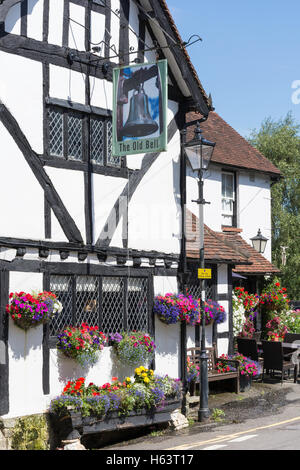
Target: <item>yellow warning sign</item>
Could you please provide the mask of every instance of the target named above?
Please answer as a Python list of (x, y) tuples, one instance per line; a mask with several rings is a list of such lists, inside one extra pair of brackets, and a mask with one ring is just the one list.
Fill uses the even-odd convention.
[(212, 277), (211, 269), (200, 269), (199, 267), (198, 272), (198, 279), (211, 279)]

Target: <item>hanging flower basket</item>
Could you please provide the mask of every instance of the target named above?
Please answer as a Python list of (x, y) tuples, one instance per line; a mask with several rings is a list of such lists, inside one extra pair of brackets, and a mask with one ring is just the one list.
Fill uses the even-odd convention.
[(99, 353), (104, 347), (107, 342), (107, 337), (101, 332), (99, 330), (97, 326), (89, 326), (85, 323), (82, 323), (81, 327), (68, 326), (62, 333), (58, 335), (57, 349), (63, 352), (66, 357), (73, 359), (83, 366), (91, 366), (97, 362)]
[(156, 346), (152, 337), (148, 333), (139, 331), (133, 331), (131, 332), (124, 332), (121, 334), (117, 333), (110, 335), (109, 339), (111, 344), (112, 344), (118, 358), (122, 363), (126, 365), (136, 366), (140, 364), (148, 365), (154, 357)]
[[(194, 326), (197, 324), (201, 323), (200, 306), (200, 299), (196, 299), (189, 295), (167, 293), (164, 296), (160, 295), (155, 298), (154, 303), (154, 312), (163, 323), (168, 324), (174, 324), (178, 322), (184, 322), (188, 325)], [(217, 302), (209, 299), (203, 302), (202, 312), (205, 316), (205, 324), (208, 325), (212, 324), (213, 322), (220, 323), (224, 322), (226, 318), (226, 313), (223, 307)]]
[(10, 293), (9, 298), (9, 303), (6, 307), (6, 311), (17, 326), (26, 331), (30, 328), (46, 323), (62, 311), (62, 305), (56, 296), (56, 295), (50, 292), (44, 291), (45, 292), (31, 294), (23, 292), (15, 293)]

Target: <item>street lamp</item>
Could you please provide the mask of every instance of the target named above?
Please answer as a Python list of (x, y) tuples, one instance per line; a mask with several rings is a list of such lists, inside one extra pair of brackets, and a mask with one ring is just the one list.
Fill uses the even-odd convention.
[(257, 234), (256, 236), (251, 238), (253, 248), (260, 253), (264, 253), (265, 249), (268, 239), (262, 235), (260, 229), (259, 229)]
[[(203, 170), (207, 170), (209, 164), (216, 144), (203, 138), (199, 122), (198, 120), (194, 132), (194, 139), (185, 143), (184, 148), (192, 169), (193, 171), (198, 173), (198, 199), (194, 201), (199, 205), (199, 232), (200, 247), (199, 252), (200, 264), (200, 268), (204, 269), (205, 265), (204, 258), (204, 230), (203, 207), (207, 202), (204, 200), (203, 193)], [(200, 362), (200, 405), (198, 413), (198, 417), (199, 421), (204, 421), (208, 419), (210, 414), (208, 406), (208, 358), (206, 348), (205, 321), (205, 315), (202, 314), (201, 323), (201, 339)], [(200, 278), (200, 314), (204, 311), (203, 307), (204, 299), (202, 299), (203, 291), (203, 279)]]

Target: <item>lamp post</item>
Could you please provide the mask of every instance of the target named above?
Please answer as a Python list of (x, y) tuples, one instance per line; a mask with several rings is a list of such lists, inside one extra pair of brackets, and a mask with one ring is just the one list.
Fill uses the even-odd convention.
[(253, 248), (260, 253), (264, 253), (265, 249), (268, 239), (262, 235), (260, 229), (259, 229), (257, 234), (256, 236), (251, 238)]
[[(204, 200), (203, 191), (203, 171), (207, 169), (211, 159), (215, 145), (216, 144), (203, 138), (199, 122), (198, 120), (194, 131), (195, 135), (193, 140), (185, 143), (185, 151), (192, 169), (193, 171), (198, 173), (198, 199), (194, 201), (199, 205), (199, 236), (200, 246), (199, 250), (200, 268), (204, 269), (205, 265), (204, 256), (204, 230), (203, 207), (207, 202)], [(200, 405), (198, 413), (198, 421), (204, 421), (208, 419), (210, 414), (208, 406), (208, 358), (206, 348), (205, 319), (203, 304), (203, 289), (204, 291), (203, 279), (200, 278), (200, 316), (202, 311), (203, 313), (201, 319), (201, 339), (200, 362)]]

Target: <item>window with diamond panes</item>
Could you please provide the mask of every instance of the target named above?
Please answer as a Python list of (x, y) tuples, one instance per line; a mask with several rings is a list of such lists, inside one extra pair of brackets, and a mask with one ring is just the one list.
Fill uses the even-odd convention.
[[(112, 155), (112, 122), (110, 118), (86, 114), (56, 107), (51, 107), (48, 114), (49, 130), (49, 155), (56, 157), (64, 158), (67, 160), (84, 161), (88, 160), (94, 164), (104, 166), (121, 167), (121, 158)], [(87, 131), (83, 132), (84, 128)]]
[(102, 282), (102, 330), (106, 333), (111, 333), (121, 331), (124, 327), (124, 313), (125, 309), (124, 300), (125, 300), (124, 293), (124, 279), (115, 277), (103, 277)]
[(82, 133), (83, 121), (81, 115), (73, 114), (67, 114), (67, 127), (68, 133), (67, 144), (68, 142), (67, 149), (67, 154), (68, 158), (74, 159), (79, 161), (83, 159), (82, 156)]
[(97, 164), (103, 165), (104, 161), (105, 145), (104, 137), (105, 127), (104, 121), (99, 119), (95, 119), (91, 118), (90, 123), (90, 155), (91, 161)]
[(98, 278), (90, 276), (77, 276), (76, 279), (76, 322), (78, 327), (84, 322), (91, 326), (95, 326), (99, 325), (99, 297)]
[(143, 331), (147, 329), (148, 321), (147, 299), (148, 291), (148, 284), (147, 279), (143, 278), (128, 278), (127, 301), (127, 305), (128, 313), (127, 317), (128, 327), (129, 330), (141, 330)]
[(72, 306), (73, 300), (72, 290), (73, 292), (72, 283), (73, 279), (69, 276), (61, 276), (51, 276), (50, 283), (50, 291), (54, 293), (63, 305), (63, 309), (61, 313), (54, 317), (50, 323), (50, 335), (53, 336), (64, 329), (66, 327), (73, 324), (72, 313)]
[(63, 112), (51, 109), (49, 112), (49, 140), (50, 154), (59, 157), (63, 157)]
[(66, 276), (54, 275), (50, 277), (50, 290), (55, 293), (63, 305), (63, 309), (60, 315), (59, 315), (50, 322), (50, 335), (55, 336), (67, 326), (80, 326), (84, 321), (91, 326), (98, 326), (106, 334), (115, 332), (119, 332), (125, 329), (129, 330), (141, 330), (148, 331), (149, 327), (148, 322), (148, 279), (133, 277), (127, 278), (123, 277), (77, 276)]

